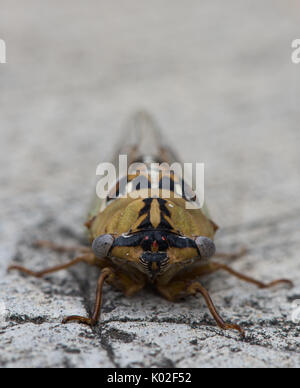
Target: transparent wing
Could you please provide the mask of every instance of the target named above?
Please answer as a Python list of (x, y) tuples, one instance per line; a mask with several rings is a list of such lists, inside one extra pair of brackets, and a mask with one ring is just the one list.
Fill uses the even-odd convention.
[[(144, 111), (139, 111), (130, 118), (127, 124), (123, 137), (118, 146), (112, 161), (113, 164), (117, 173), (117, 182), (111, 182), (110, 188), (111, 188), (117, 192), (121, 180), (127, 180), (127, 176), (120, 176), (119, 167), (119, 159), (120, 155), (127, 155), (128, 167), (134, 163), (142, 163), (150, 167), (151, 163), (166, 163), (170, 166), (174, 163), (182, 164), (181, 163), (175, 152), (169, 147), (162, 134), (154, 118), (148, 113)], [(90, 218), (94, 216), (104, 209), (109, 201), (105, 198), (100, 199), (96, 194), (89, 215)], [(177, 175), (178, 181), (177, 188), (181, 189), (183, 180), (182, 174)], [(192, 198), (194, 194), (185, 181), (187, 191), (190, 193), (189, 198)]]
[[(144, 111), (138, 111), (130, 117), (126, 125), (123, 136), (117, 147), (111, 162), (114, 165), (118, 178), (120, 173), (119, 168), (119, 159), (120, 155), (127, 155), (128, 167), (134, 163), (138, 163), (140, 162), (146, 164), (167, 162), (169, 165), (179, 160), (178, 159), (174, 152), (168, 147), (154, 118), (148, 113)], [(99, 198), (95, 193), (89, 212), (89, 219), (105, 208), (107, 201), (105, 198)], [(111, 188), (117, 185), (118, 181), (114, 182), (111, 182)], [(122, 179), (127, 179), (127, 177), (119, 177)]]
[(118, 166), (119, 155), (128, 155), (128, 165), (136, 162), (149, 163), (159, 163), (166, 162), (170, 164), (174, 162), (178, 161), (178, 157), (168, 146), (162, 135), (162, 134), (154, 118), (150, 114), (145, 111), (139, 111), (132, 116), (129, 120), (122, 140), (115, 156), (114, 163)]

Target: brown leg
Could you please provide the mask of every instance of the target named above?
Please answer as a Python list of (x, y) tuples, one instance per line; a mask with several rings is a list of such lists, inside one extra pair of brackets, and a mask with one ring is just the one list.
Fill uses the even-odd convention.
[(244, 336), (245, 338), (245, 333), (244, 329), (239, 326), (240, 325), (226, 323), (221, 317), (218, 313), (210, 296), (208, 292), (200, 283), (196, 282), (190, 285), (188, 289), (188, 293), (195, 294), (196, 292), (200, 292), (204, 298), (210, 311), (216, 322), (219, 327), (224, 330), (235, 330), (239, 331), (243, 338)]
[(242, 247), (239, 252), (228, 254), (229, 253), (217, 252), (214, 256), (214, 257), (227, 259), (231, 260), (235, 260), (240, 258), (244, 256), (248, 253), (248, 249), (246, 247)]
[(113, 276), (113, 271), (109, 268), (104, 268), (101, 272), (101, 274), (98, 280), (96, 299), (94, 310), (92, 317), (93, 318), (89, 318), (80, 316), (70, 316), (65, 318), (62, 322), (64, 324), (71, 322), (76, 322), (89, 325), (90, 326), (94, 326), (96, 325), (98, 321), (100, 316), (102, 299), (102, 294), (103, 286), (105, 281), (109, 276)]
[(220, 270), (223, 270), (240, 279), (253, 284), (262, 289), (266, 288), (270, 288), (275, 286), (279, 284), (287, 284), (291, 286), (292, 287), (294, 286), (293, 282), (287, 279), (279, 279), (266, 284), (261, 282), (257, 280), (242, 274), (221, 263), (210, 263), (209, 266), (212, 272)]
[(90, 247), (80, 246), (73, 246), (68, 247), (56, 244), (50, 241), (44, 240), (39, 240), (41, 241), (37, 241), (32, 245), (37, 248), (45, 248), (61, 253), (69, 253), (78, 252), (85, 253), (89, 253), (91, 252), (91, 248)]
[(8, 271), (16, 270), (21, 272), (27, 275), (38, 278), (41, 278), (46, 275), (49, 274), (63, 270), (67, 269), (79, 263), (86, 262), (84, 263), (93, 264), (96, 257), (92, 254), (86, 254), (76, 258), (70, 262), (62, 265), (57, 266), (41, 271), (37, 272), (33, 271), (21, 266), (15, 265), (8, 267)]

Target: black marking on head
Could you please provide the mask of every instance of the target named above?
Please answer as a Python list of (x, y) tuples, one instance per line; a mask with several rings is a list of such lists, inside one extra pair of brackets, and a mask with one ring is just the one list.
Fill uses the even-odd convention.
[(141, 246), (144, 251), (151, 251), (152, 244), (156, 241), (158, 245), (158, 251), (166, 251), (170, 247), (178, 248), (182, 249), (187, 248), (191, 248), (198, 249), (195, 241), (187, 237), (182, 237), (172, 233), (165, 231), (151, 230), (153, 231), (143, 231), (135, 233), (129, 236), (121, 236), (115, 239), (113, 247), (134, 247)]
[(138, 229), (153, 229), (153, 226), (150, 220), (150, 211), (147, 216), (138, 227)]
[(196, 245), (195, 241), (187, 237), (177, 236), (179, 235), (173, 234), (168, 234), (168, 241), (171, 247), (180, 248), (182, 249), (187, 248), (193, 248), (197, 249), (197, 245)]
[(141, 209), (139, 213), (139, 217), (143, 216), (143, 215), (147, 214), (147, 217), (142, 221), (138, 227), (139, 230), (146, 229), (154, 229), (154, 228), (151, 222), (151, 207), (154, 200), (155, 200), (159, 203), (161, 221), (157, 228), (158, 229), (173, 230), (173, 228), (170, 224), (165, 218), (164, 216), (171, 217), (171, 214), (169, 210), (166, 205), (167, 201), (161, 198), (148, 198), (143, 200), (145, 206)]
[(173, 230), (173, 228), (170, 224), (165, 218), (162, 214), (161, 216), (161, 221), (159, 225), (158, 224), (158, 229)]
[(168, 208), (166, 207), (167, 201), (161, 198), (158, 198), (157, 200), (159, 203), (161, 212), (165, 214), (166, 216), (171, 217), (171, 214)]
[(145, 206), (141, 209), (139, 213), (139, 217), (141, 217), (141, 216), (150, 212), (152, 201), (153, 203), (153, 198), (146, 198), (148, 199), (144, 199), (143, 201), (145, 204)]

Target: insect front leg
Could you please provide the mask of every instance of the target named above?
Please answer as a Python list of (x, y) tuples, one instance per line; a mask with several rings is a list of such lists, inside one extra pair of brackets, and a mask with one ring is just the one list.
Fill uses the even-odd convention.
[(210, 311), (219, 327), (224, 330), (238, 330), (244, 338), (246, 332), (240, 326), (235, 324), (227, 323), (223, 320), (217, 311), (211, 298), (207, 290), (198, 282), (193, 281), (188, 277), (183, 280), (177, 280), (173, 281), (167, 285), (163, 285), (158, 286), (158, 291), (167, 299), (171, 301), (175, 301), (182, 297), (190, 295), (196, 295), (199, 291), (204, 298)]
[(206, 270), (206, 272), (203, 267), (201, 271), (208, 273), (209, 271), (210, 273), (215, 272), (221, 270), (223, 270), (240, 279), (249, 283), (251, 283), (262, 289), (269, 288), (273, 287), (280, 284), (286, 284), (292, 287), (294, 286), (293, 282), (291, 280), (285, 279), (278, 279), (269, 283), (264, 283), (260, 281), (248, 276), (238, 272), (234, 270), (228, 266), (224, 264), (213, 262), (212, 262), (207, 265)]
[(222, 258), (230, 260), (236, 260), (243, 257), (248, 253), (248, 249), (245, 247), (241, 247), (239, 251), (235, 253), (228, 253), (218, 252), (213, 256), (217, 258)]
[(76, 252), (85, 253), (89, 253), (92, 251), (90, 247), (78, 245), (72, 246), (65, 246), (57, 244), (47, 240), (40, 240), (35, 242), (33, 245), (36, 248), (46, 248), (56, 252), (63, 253), (69, 253)]
[(68, 263), (46, 269), (45, 270), (36, 272), (22, 266), (17, 265), (13, 265), (8, 268), (8, 272), (15, 270), (16, 270), (22, 273), (33, 277), (40, 278), (44, 277), (46, 275), (67, 269), (73, 266), (83, 262), (91, 265), (95, 265), (96, 264), (95, 259), (96, 261), (95, 255), (90, 253), (78, 257)]
[(244, 336), (245, 338), (245, 333), (244, 329), (240, 326), (235, 324), (227, 323), (224, 321), (217, 311), (215, 306), (207, 290), (198, 282), (194, 282), (188, 287), (187, 291), (189, 294), (194, 295), (198, 292), (200, 292), (204, 298), (209, 309), (217, 324), (221, 329), (226, 330), (235, 330), (239, 331), (243, 338)]
[(72, 322), (76, 322), (84, 324), (91, 326), (95, 326), (99, 320), (101, 311), (103, 287), (104, 283), (107, 278), (112, 278), (114, 277), (114, 273), (111, 269), (107, 267), (102, 270), (100, 276), (98, 280), (96, 296), (96, 300), (94, 310), (91, 318), (79, 316), (70, 316), (65, 318), (62, 322), (64, 324)]

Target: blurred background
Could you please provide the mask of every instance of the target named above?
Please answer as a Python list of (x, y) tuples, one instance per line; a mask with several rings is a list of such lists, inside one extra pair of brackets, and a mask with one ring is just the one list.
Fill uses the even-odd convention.
[[(283, 256), (290, 262), (273, 273), (288, 276), (299, 271), (299, 261), (291, 256), (299, 249), (300, 189), (300, 128), (300, 65), (291, 63), (292, 41), (300, 36), (300, 2), (296, 0), (279, 1), (273, 0), (186, 0), (151, 0), (75, 1), (0, 0), (0, 38), (6, 41), (8, 63), (0, 65), (0, 252), (1, 274), (12, 259), (17, 241), (40, 232), (47, 238), (49, 223), (54, 225), (53, 238), (65, 241), (67, 234), (62, 237), (61, 231), (71, 230), (76, 236), (83, 236), (82, 225), (94, 187), (96, 165), (110, 159), (115, 144), (119, 141), (124, 123), (134, 110), (145, 108), (152, 112), (160, 124), (171, 146), (177, 150), (185, 162), (204, 162), (206, 166), (206, 199), (214, 219), (221, 227), (218, 243), (221, 248), (236, 248), (242, 243), (255, 247), (259, 242), (262, 251), (276, 256), (278, 264)], [(261, 269), (269, 273), (269, 264), (261, 264)], [(266, 224), (267, 230), (252, 230)], [(274, 246), (280, 250), (275, 254), (270, 248)]]
[(300, 67), (291, 62), (291, 41), (299, 37), (299, 1), (242, 1), (230, 0), (224, 4), (220, 1), (190, 1), (169, 0), (148, 2), (135, 0), (93, 1), (57, 1), (45, 2), (30, 0), (21, 3), (16, 0), (0, 1), (0, 38), (5, 40), (7, 47), (7, 64), (0, 66), (1, 196), (3, 203), (19, 200), (26, 207), (25, 195), (45, 194), (56, 199), (70, 194), (84, 203), (98, 162), (110, 158), (110, 150), (119, 139), (123, 123), (133, 111), (142, 107), (153, 113), (159, 121), (169, 141), (181, 154), (183, 160), (206, 162), (206, 199), (215, 207), (222, 224), (233, 223), (233, 212), (239, 212), (240, 221), (254, 217), (253, 206), (261, 208), (266, 216), (274, 214), (269, 202), (275, 202), (279, 213), (298, 200), (299, 168), (298, 150), (300, 134), (299, 127)]

